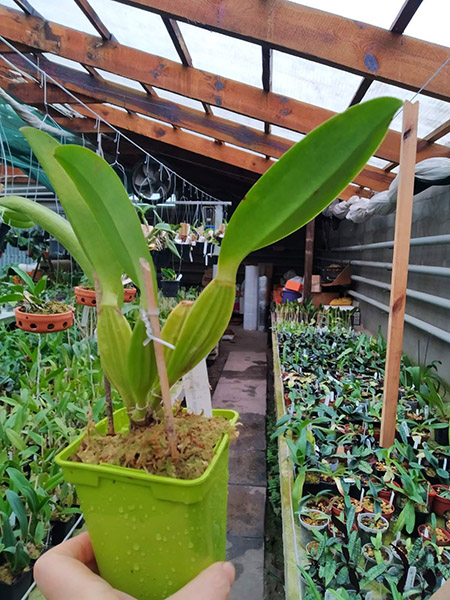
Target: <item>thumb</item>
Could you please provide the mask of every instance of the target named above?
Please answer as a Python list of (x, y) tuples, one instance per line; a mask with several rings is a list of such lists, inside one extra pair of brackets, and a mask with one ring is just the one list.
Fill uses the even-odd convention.
[(235, 569), (231, 562), (217, 562), (201, 572), (198, 576), (169, 598), (166, 600), (228, 600), (232, 585), (235, 578)]

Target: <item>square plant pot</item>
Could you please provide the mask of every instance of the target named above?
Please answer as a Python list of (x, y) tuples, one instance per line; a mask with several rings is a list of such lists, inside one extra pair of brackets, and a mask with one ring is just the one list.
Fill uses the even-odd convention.
[(22, 573), (12, 584), (8, 584), (0, 581), (0, 596), (1, 600), (19, 600), (23, 597), (30, 587), (33, 581), (33, 574), (31, 569)]
[[(140, 470), (103, 464), (94, 465), (70, 461), (70, 457), (75, 454), (85, 434), (83, 434), (56, 457), (57, 464), (61, 466), (65, 480), (75, 484), (91, 539), (101, 576), (114, 587), (140, 600), (162, 600), (177, 591), (211, 563), (225, 559), (229, 439), (225, 434), (216, 446), (214, 458), (202, 476), (191, 481), (152, 475)], [(127, 432), (129, 424), (126, 409), (121, 409), (114, 414), (116, 432)], [(213, 410), (213, 417), (225, 417), (233, 423), (237, 423), (238, 413), (231, 410)], [(106, 433), (106, 419), (96, 426), (101, 433)]]

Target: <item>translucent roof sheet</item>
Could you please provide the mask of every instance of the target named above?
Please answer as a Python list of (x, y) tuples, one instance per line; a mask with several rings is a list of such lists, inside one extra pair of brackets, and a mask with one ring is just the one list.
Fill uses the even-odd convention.
[(390, 164), (389, 161), (384, 160), (376, 157), (371, 157), (373, 158), (370, 158), (367, 164), (380, 168), (384, 169), (386, 167)]
[[(421, 94), (414, 99), (419, 102), (419, 116), (418, 133), (419, 137), (423, 137), (432, 131), (450, 118), (450, 103), (426, 96)], [(416, 94), (410, 91), (380, 82), (373, 82), (364, 96), (364, 100), (368, 100), (374, 98), (382, 96), (394, 96), (403, 100), (411, 100)], [(401, 132), (402, 124), (402, 115), (399, 113), (391, 123), (390, 128)]]
[[(48, 0), (31, 0), (29, 4), (47, 20), (52, 21), (89, 34), (98, 35), (95, 29), (73, 0), (59, 0), (55, 3)], [(17, 5), (13, 6), (18, 9)]]
[(246, 148), (241, 147), (227, 142), (226, 141), (225, 145), (232, 148), (243, 151), (244, 152), (260, 157), (265, 158), (265, 155)]
[(194, 67), (203, 70), (258, 87), (262, 87), (262, 64), (261, 59), (262, 53), (259, 45), (233, 38), (229, 36), (210, 31), (188, 24), (180, 22), (179, 26), (192, 58)]
[(450, 42), (450, 2), (447, 0), (424, 0), (405, 31), (406, 35), (414, 37), (434, 43), (449, 46)]
[[(305, 5), (320, 10), (325, 11), (387, 29), (389, 29), (404, 3), (404, 0), (378, 0), (374, 3), (367, 0), (289, 0), (295, 3)], [(436, 0), (436, 2), (445, 2), (448, 0)]]
[(137, 81), (126, 78), (119, 75), (108, 72), (101, 69), (97, 69), (98, 73), (108, 81), (114, 82), (127, 87), (138, 90), (143, 91), (142, 86)]
[(49, 61), (69, 67), (82, 72), (86, 73), (86, 71), (81, 64), (75, 61), (49, 53), (43, 53), (44, 57), (48, 59)]
[(327, 66), (274, 50), (273, 60), (272, 88), (274, 92), (331, 110), (338, 111), (345, 110), (350, 103), (361, 81), (362, 77)]
[(272, 134), (279, 136), (286, 139), (291, 140), (295, 142), (299, 141), (305, 137), (303, 134), (284, 128), (275, 125), (271, 125), (271, 130)]
[(263, 131), (264, 129), (264, 122), (230, 111), (215, 106), (211, 106), (213, 114), (219, 117), (227, 119), (237, 123)]
[(137, 49), (179, 62), (180, 60), (162, 20), (158, 15), (109, 0), (89, 0), (93, 8), (105, 25), (120, 43)]
[(199, 101), (168, 91), (157, 88), (155, 88), (156, 93), (162, 98), (169, 100), (178, 104), (199, 110), (203, 112), (203, 106)]

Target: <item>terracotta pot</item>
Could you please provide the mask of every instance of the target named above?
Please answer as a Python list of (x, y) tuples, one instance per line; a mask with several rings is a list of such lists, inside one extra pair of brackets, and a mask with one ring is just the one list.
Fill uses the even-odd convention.
[(433, 510), (437, 516), (443, 516), (444, 512), (450, 509), (450, 499), (443, 498), (439, 494), (439, 489), (444, 488), (448, 490), (450, 489), (450, 486), (439, 484), (441, 485), (434, 485), (430, 487), (435, 493), (433, 504)]
[[(446, 546), (450, 545), (450, 533), (444, 529), (440, 527), (436, 527), (436, 531), (438, 531), (445, 536), (445, 540), (440, 540), (442, 541), (437, 540), (436, 543), (439, 546)], [(418, 532), (420, 536), (423, 540), (430, 540), (432, 537), (425, 535), (427, 529), (429, 532), (431, 529), (430, 525), (423, 524), (418, 527)]]
[[(96, 295), (95, 290), (91, 290), (83, 287), (78, 286), (74, 288), (75, 294), (75, 299), (77, 304), (88, 306), (96, 306)], [(133, 287), (129, 288), (124, 288), (124, 302), (132, 302), (136, 295), (136, 288)]]
[(135, 299), (136, 295), (136, 289), (135, 287), (131, 287), (129, 288), (124, 288), (124, 302), (128, 303), (131, 302)]
[(96, 306), (96, 295), (95, 290), (93, 290), (78, 286), (74, 287), (75, 296), (75, 300), (77, 304), (88, 306)]
[[(329, 508), (331, 508), (332, 512), (335, 516), (338, 516), (344, 511), (338, 507), (334, 505), (334, 501), (335, 501), (337, 497), (335, 497), (331, 499), (330, 503)], [(364, 509), (359, 505), (355, 506), (354, 504), (355, 512), (357, 514), (359, 514)]]
[(16, 326), (25, 331), (37, 333), (51, 333), (65, 330), (73, 326), (74, 318), (72, 309), (64, 313), (54, 314), (35, 314), (23, 312), (18, 306), (15, 310)]
[[(394, 493), (393, 503), (394, 502), (395, 502), (396, 493), (394, 490), (388, 489), (383, 489), (385, 490), (381, 490), (378, 494), (378, 497), (388, 502), (390, 502), (392, 493)], [(396, 487), (400, 488), (400, 486), (397, 482), (393, 482), (393, 483)]]

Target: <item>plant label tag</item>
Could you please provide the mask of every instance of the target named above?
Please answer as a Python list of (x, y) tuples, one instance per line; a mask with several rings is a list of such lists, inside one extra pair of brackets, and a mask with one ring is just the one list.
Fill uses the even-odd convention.
[(447, 468), (447, 463), (448, 459), (446, 458), (445, 457), (443, 464), (443, 469), (446, 470)]
[(413, 566), (411, 566), (408, 571), (408, 572), (404, 588), (405, 592), (410, 590), (413, 588), (415, 579), (416, 577), (417, 568)]
[(81, 322), (81, 326), (85, 328), (85, 326), (86, 328), (88, 323), (89, 313), (90, 307), (85, 305), (83, 308), (82, 313)]
[(406, 422), (403, 422), (401, 425), (401, 426), (403, 429), (406, 437), (409, 437), (410, 433), (409, 428)]
[(186, 399), (186, 403), (188, 411), (197, 414), (201, 413), (206, 417), (212, 417), (212, 409), (211, 396), (207, 370), (206, 359), (204, 359), (182, 378)]
[(419, 436), (413, 436), (414, 444), (413, 448), (416, 449), (417, 449), (421, 440), (421, 437)]

